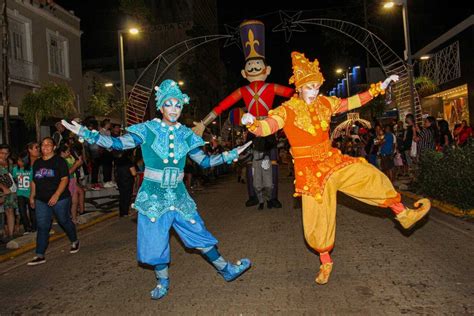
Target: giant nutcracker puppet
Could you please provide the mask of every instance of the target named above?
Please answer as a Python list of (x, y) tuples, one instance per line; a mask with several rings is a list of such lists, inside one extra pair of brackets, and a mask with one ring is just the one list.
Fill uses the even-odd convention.
[(383, 94), (390, 82), (398, 80), (398, 76), (391, 76), (382, 83), (372, 84), (368, 91), (343, 99), (318, 95), (324, 79), (319, 69), (318, 60), (310, 61), (302, 53), (292, 52), (293, 74), (289, 81), (296, 86), (297, 94), (277, 108), (269, 112), (269, 117), (260, 121), (247, 112), (242, 118), (242, 123), (247, 125), (248, 129), (257, 136), (264, 136), (272, 134), (283, 128), (291, 146), (290, 151), (294, 159), (295, 179), (295, 196), (302, 196), (302, 208), (304, 235), (309, 245), (320, 254), (321, 266), (315, 281), (319, 284), (327, 284), (333, 265), (329, 252), (334, 248), (336, 219), (337, 191), (340, 191), (367, 204), (390, 208), (404, 229), (408, 229), (427, 214), (430, 208), (429, 200), (423, 199), (415, 203), (416, 209), (411, 209), (403, 205), (400, 200), (400, 194), (396, 192), (389, 179), (381, 172), (362, 158), (356, 158), (343, 155), (338, 149), (332, 148), (329, 133), (330, 116), (357, 108), (367, 103), (379, 94)]
[[(275, 95), (287, 98), (293, 95), (294, 90), (288, 87), (282, 86), (277, 84), (265, 82), (271, 71), (271, 67), (266, 64), (265, 55), (265, 28), (263, 22), (256, 20), (248, 20), (240, 24), (240, 32), (245, 58), (245, 66), (241, 73), (243, 77), (249, 81), (248, 85), (239, 88), (220, 102), (201, 122), (194, 124), (196, 125), (193, 129), (196, 134), (201, 135), (205, 128), (209, 124), (226, 110), (242, 99), (246, 106), (247, 112), (258, 118), (262, 119), (267, 117), (268, 113), (272, 108)], [(277, 161), (278, 153), (275, 145), (271, 152), (273, 183), (271, 202), (272, 207), (281, 207), (281, 203), (278, 200), (278, 168)], [(253, 186), (252, 175), (252, 168), (247, 167), (247, 186), (249, 195), (249, 199), (246, 203), (247, 206), (258, 205), (258, 200)]]

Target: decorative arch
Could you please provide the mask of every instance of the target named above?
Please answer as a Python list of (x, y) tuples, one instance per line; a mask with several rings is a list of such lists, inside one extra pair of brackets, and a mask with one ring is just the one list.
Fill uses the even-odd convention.
[(136, 124), (142, 122), (145, 116), (147, 107), (151, 97), (154, 86), (160, 81), (162, 77), (171, 66), (182, 57), (194, 49), (203, 45), (222, 39), (232, 38), (232, 35), (208, 35), (185, 40), (170, 47), (156, 57), (144, 70), (134, 84), (129, 96), (129, 97), (126, 107), (126, 121), (127, 125)]
[[(376, 35), (370, 31), (356, 24), (346, 21), (333, 19), (319, 18), (311, 18), (294, 22), (299, 25), (314, 25), (328, 28), (339, 32), (349, 37), (360, 45), (373, 57), (384, 72), (386, 76), (395, 75), (399, 75), (400, 79), (393, 87), (392, 91), (398, 102), (398, 109), (402, 117), (412, 112), (410, 97), (409, 74), (408, 65), (383, 41)], [(417, 122), (421, 122), (422, 115), (420, 99), (416, 89), (414, 89), (415, 109), (414, 115)]]
[[(350, 22), (341, 20), (322, 18), (313, 18), (291, 21), (294, 26), (302, 28), (303, 25), (312, 25), (324, 27), (337, 31), (349, 37), (353, 40), (361, 45), (376, 61), (387, 76), (395, 74), (400, 75), (400, 80), (392, 89), (398, 101), (398, 108), (402, 117), (411, 112), (411, 109), (408, 66), (388, 45), (372, 32), (360, 26)], [(192, 50), (203, 45), (219, 40), (224, 39), (230, 40), (235, 38), (236, 34), (231, 35), (211, 35), (198, 37), (186, 40), (175, 45), (167, 49), (156, 57), (145, 69), (135, 83), (131, 91), (127, 105), (126, 112), (126, 121), (128, 125), (134, 124), (142, 122), (145, 116), (147, 107), (154, 87), (159, 81), (165, 73), (175, 62)], [(417, 122), (421, 121), (421, 112), (420, 99), (416, 90), (414, 90), (415, 104), (415, 117)]]

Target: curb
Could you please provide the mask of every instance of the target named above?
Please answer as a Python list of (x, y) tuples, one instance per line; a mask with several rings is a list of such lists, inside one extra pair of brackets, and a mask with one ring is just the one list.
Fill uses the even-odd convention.
[[(0, 263), (1, 263), (14, 258), (35, 248), (36, 246), (36, 241), (25, 245), (20, 248), (3, 255), (0, 255)], [(82, 224), (77, 227), (77, 231), (80, 231), (94, 225), (116, 216), (118, 216), (118, 211), (113, 211), (97, 218), (87, 223)], [(54, 235), (50, 236), (49, 241), (51, 242), (57, 240), (66, 236), (65, 233), (54, 234)]]
[[(474, 209), (466, 210), (461, 209), (453, 205), (433, 199), (430, 199), (431, 201), (432, 206), (434, 206), (443, 212), (457, 217), (473, 216), (474, 218)], [(415, 200), (418, 200), (424, 197), (421, 196), (407, 191), (399, 191), (402, 195)]]

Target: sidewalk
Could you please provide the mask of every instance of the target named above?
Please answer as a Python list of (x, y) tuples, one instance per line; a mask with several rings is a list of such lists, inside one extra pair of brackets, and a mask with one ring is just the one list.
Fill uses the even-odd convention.
[[(430, 199), (432, 206), (437, 208), (441, 211), (447, 214), (449, 214), (458, 217), (474, 217), (474, 209), (466, 210), (461, 209), (453, 205), (433, 199), (428, 197)], [(400, 191), (401, 194), (406, 197), (416, 200), (418, 200), (424, 197), (408, 191)]]
[(429, 197), (421, 196), (409, 191), (409, 186), (410, 180), (407, 178), (402, 178), (393, 182), (394, 185), (403, 196), (410, 198), (416, 201), (422, 198), (429, 198), (431, 202), (432, 206), (437, 208), (444, 213), (452, 215), (458, 217), (474, 217), (474, 209), (466, 210), (457, 207), (451, 204), (436, 200)]
[[(86, 191), (86, 201), (84, 214), (79, 215), (78, 218), (80, 224), (76, 224), (77, 231), (79, 231), (108, 219), (119, 215), (116, 209), (118, 204), (118, 190), (114, 188), (104, 188), (96, 191), (92, 190)], [(0, 248), (0, 263), (6, 261), (31, 250), (35, 248), (36, 244), (36, 232), (18, 237), (9, 241), (4, 247)], [(54, 220), (52, 230), (54, 233), (50, 235), (50, 242), (64, 237), (65, 235), (59, 225)]]

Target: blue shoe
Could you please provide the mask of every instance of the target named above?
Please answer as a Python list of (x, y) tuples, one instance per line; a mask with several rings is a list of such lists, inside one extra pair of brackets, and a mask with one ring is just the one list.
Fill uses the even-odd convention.
[(169, 279), (166, 279), (162, 278), (164, 279), (159, 279), (159, 284), (149, 293), (151, 293), (151, 297), (153, 300), (157, 300), (162, 298), (168, 294), (169, 284)]
[(241, 259), (235, 264), (230, 263), (232, 262), (228, 262), (224, 269), (218, 271), (223, 277), (227, 282), (233, 281), (249, 269), (251, 265), (251, 263), (249, 259)]

